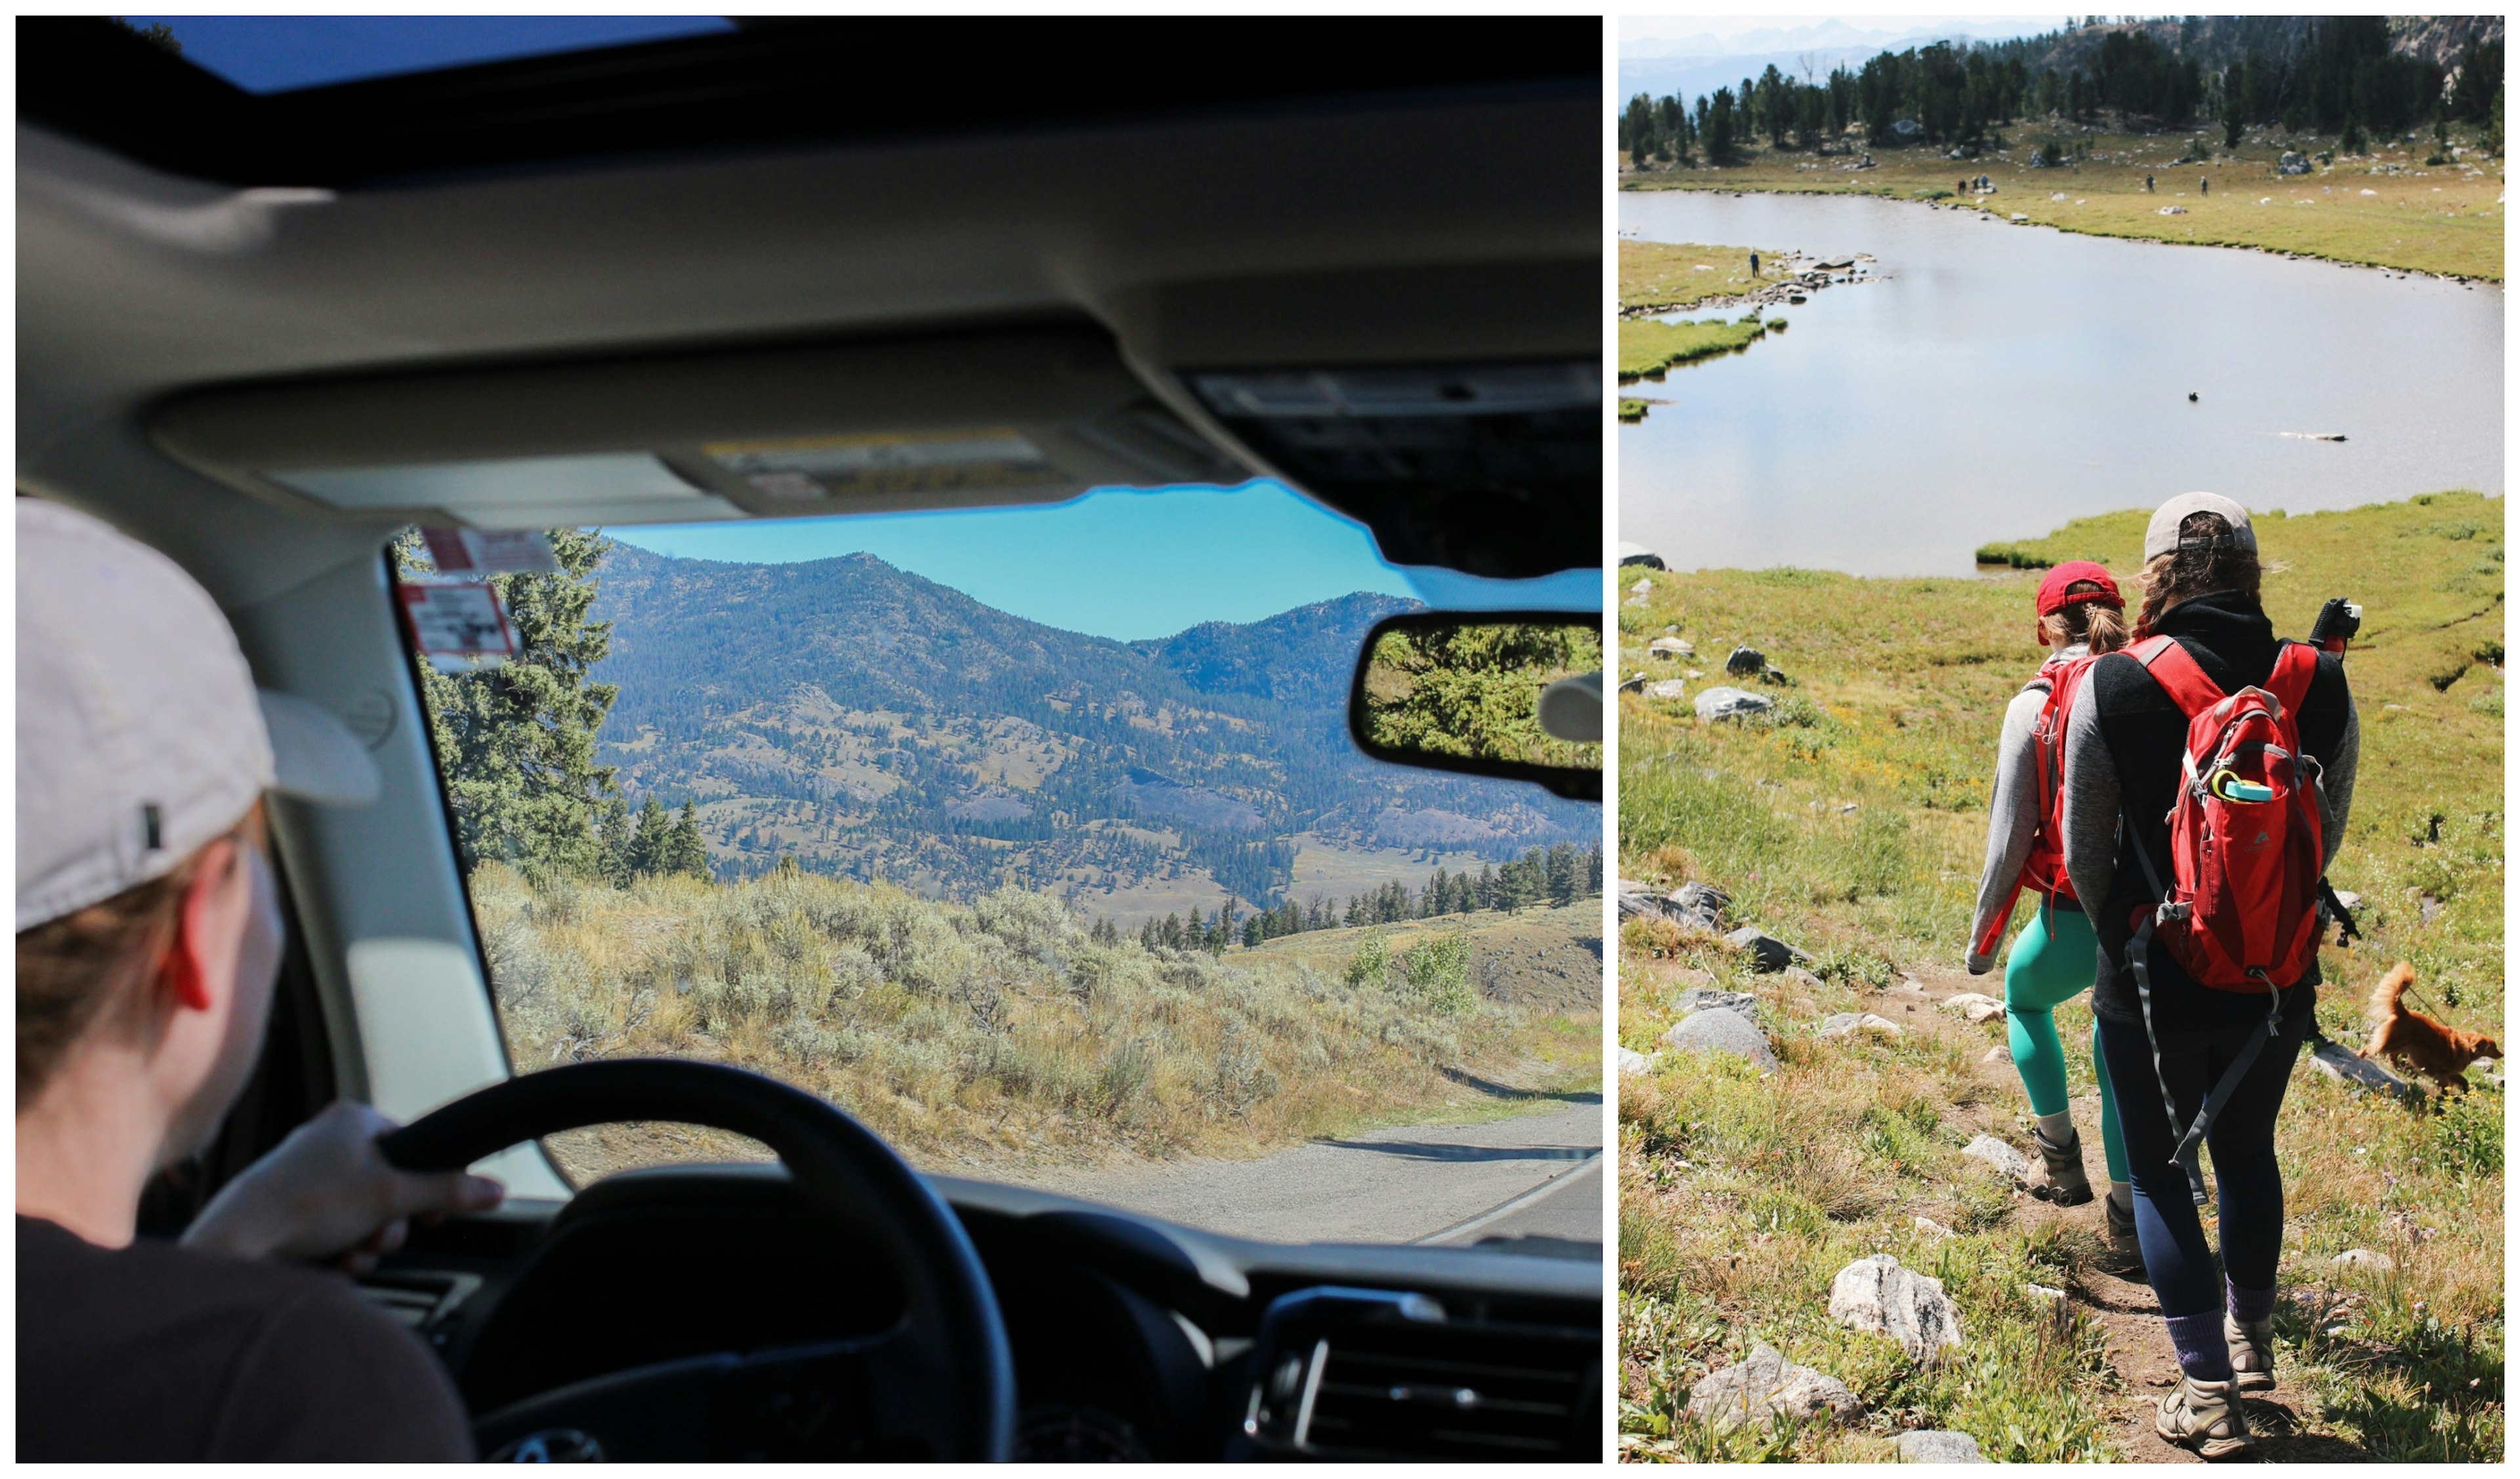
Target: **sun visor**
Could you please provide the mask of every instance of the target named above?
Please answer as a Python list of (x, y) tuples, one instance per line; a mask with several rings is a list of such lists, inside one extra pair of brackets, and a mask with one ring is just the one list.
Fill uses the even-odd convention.
[(1600, 564), (1603, 413), (1599, 256), (1308, 274), (1236, 282), (1172, 284), (1121, 298), (1116, 317), (1129, 349), (1169, 379), (1192, 417), (1243, 456), (1372, 528), (1383, 557), (1402, 566), (1436, 566), (1485, 578), (1525, 579)]
[(1156, 401), (1100, 330), (1056, 328), (573, 363), (485, 367), (206, 390), (167, 403), (150, 421), (158, 444), (186, 464), (252, 494), (345, 517), (448, 522), (485, 529), (673, 522), (1054, 502), (1099, 487), (1243, 482), (1252, 473)]

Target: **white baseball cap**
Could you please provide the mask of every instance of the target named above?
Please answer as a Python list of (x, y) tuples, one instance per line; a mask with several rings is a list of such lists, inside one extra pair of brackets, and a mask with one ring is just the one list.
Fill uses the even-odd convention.
[(265, 789), (331, 804), (364, 804), (378, 793), (379, 773), (366, 751), (327, 710), (301, 697), (257, 690), (231, 627), (211, 597), (174, 561), (83, 513), (22, 495), (17, 506), (17, 929), (23, 931), (166, 874), (205, 844), (235, 828)]
[(2214, 493), (2198, 491), (2176, 496), (2157, 509), (2147, 525), (2143, 557), (2146, 561), (2175, 551), (2180, 545), (2180, 526), (2188, 515), (2202, 513), (2220, 515), (2229, 527), (2232, 548), (2255, 555), (2258, 547), (2247, 511), (2234, 500)]

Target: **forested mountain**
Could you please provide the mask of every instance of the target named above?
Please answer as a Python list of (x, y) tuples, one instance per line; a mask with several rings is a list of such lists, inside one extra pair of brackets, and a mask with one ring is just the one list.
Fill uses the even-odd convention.
[(609, 653), (591, 676), (619, 688), (599, 747), (631, 798), (694, 799), (720, 876), (748, 876), (789, 856), (809, 871), (890, 880), (957, 897), (1011, 881), (1090, 896), (1202, 872), (1254, 907), (1282, 903), (1300, 833), (1318, 844), (1440, 849), (1504, 860), (1536, 845), (1597, 837), (1598, 813), (1529, 787), (1382, 765), (1357, 755), (1345, 732), (1346, 680), (1372, 622), (1414, 604), (1363, 592), (1247, 624), (1208, 623), (1166, 639), (1129, 644), (1059, 630), (1009, 614), (866, 555), (772, 565), (674, 560), (616, 543), (600, 566), (593, 619), (611, 622)]

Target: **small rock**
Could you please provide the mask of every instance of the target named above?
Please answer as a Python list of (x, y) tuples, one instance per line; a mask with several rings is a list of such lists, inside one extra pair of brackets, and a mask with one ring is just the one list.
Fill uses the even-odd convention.
[(1672, 1000), (1672, 1008), (1681, 1015), (1703, 1010), (1720, 1010), (1734, 1011), (1755, 1021), (1760, 1019), (1763, 1009), (1757, 998), (1748, 993), (1731, 991), (1709, 986), (1693, 986), (1677, 993)]
[(1784, 982), (1815, 990), (1822, 989), (1824, 983), (1816, 975), (1798, 965), (1788, 967), (1781, 973)]
[(1687, 686), (1685, 681), (1678, 679), (1652, 681), (1642, 685), (1642, 692), (1647, 699), (1676, 700), (1686, 697)]
[(2443, 912), (2444, 906), (2440, 899), (2428, 893), (2419, 895), (2418, 906), (2422, 922), (2429, 924), (2435, 921)]
[(2372, 1250), (2357, 1248), (2348, 1250), (2336, 1256), (2330, 1261), (2334, 1264), (2367, 1268), (2384, 1273), (2395, 1268), (2395, 1262), (2389, 1255)]
[(1652, 586), (1650, 580), (1641, 579), (1629, 588), (1629, 595), (1636, 597), (1643, 597), (1650, 593)]
[(1914, 1430), (1900, 1434), (1894, 1443), (1899, 1461), (1916, 1463), (1987, 1463), (1975, 1439), (1967, 1434), (1941, 1430)]
[(1917, 1231), (1939, 1238), (1946, 1238), (1958, 1235), (1953, 1230), (1931, 1219), (1919, 1215), (1913, 1218), (1913, 1228)]
[(2287, 151), (2280, 155), (2276, 171), (2279, 176), (2298, 176), (2310, 174), (2312, 168), (2310, 160), (2299, 152)]
[(1736, 677), (1755, 676), (1765, 671), (1768, 665), (1765, 655), (1756, 650), (1745, 646), (1734, 649), (1726, 659), (1726, 671), (1728, 675)]
[(1818, 1039), (1848, 1037), (1860, 1032), (1882, 1032), (1894, 1037), (1904, 1035), (1904, 1028), (1874, 1013), (1836, 1013), (1822, 1022), (1814, 1035)]
[(1943, 1009), (1960, 1013), (1973, 1024), (1983, 1022), (2003, 1015), (2002, 1002), (1979, 993), (1961, 993), (1946, 999), (1940, 1004)]
[(1772, 698), (1737, 688), (1719, 686), (1701, 691), (1695, 701), (1695, 713), (1700, 720), (1712, 722), (1727, 719), (1737, 719), (1752, 714), (1768, 712), (1774, 708), (1776, 702)]
[(1693, 649), (1683, 640), (1673, 637), (1662, 637), (1651, 640), (1647, 648), (1649, 659), (1675, 660), (1693, 655)]
[(1893, 1254), (1876, 1254), (1846, 1266), (1833, 1279), (1828, 1307), (1829, 1317), (1853, 1328), (1887, 1335), (1913, 1360), (1923, 1360), (1945, 1346), (1958, 1347), (1962, 1343), (1956, 1310), (1939, 1279), (1904, 1269)]
[(1752, 926), (1745, 926), (1725, 936), (1727, 944), (1751, 955), (1753, 968), (1762, 973), (1773, 973), (1784, 970), (1798, 961), (1810, 959), (1804, 953)]
[(2338, 890), (2335, 895), (2336, 902), (2349, 911), (2359, 908), (2362, 902), (2362, 896), (2357, 892), (2346, 890)]
[(1674, 911), (1710, 930), (1720, 930), (1731, 902), (1730, 896), (1720, 889), (1702, 882), (1691, 882), (1665, 896), (1666, 912)]
[(1962, 1155), (1980, 1160), (2010, 1180), (2026, 1184), (2031, 1168), (2027, 1158), (2018, 1150), (1994, 1137), (1982, 1134), (1970, 1142), (1961, 1151)]
[(1623, 1047), (1617, 1050), (1617, 1067), (1621, 1075), (1643, 1073), (1651, 1068), (1653, 1059)]
[(1981, 1065), (1991, 1065), (1999, 1063), (2007, 1063), (2012, 1061), (2008, 1042), (1992, 1047), (1980, 1059)]
[(1750, 1356), (1740, 1363), (1710, 1373), (1692, 1386), (1687, 1412), (1722, 1427), (1766, 1423), (1774, 1413), (1799, 1421), (1848, 1422), (1863, 1416), (1862, 1402), (1844, 1384), (1813, 1368), (1792, 1363), (1764, 1342), (1754, 1342)]
[(2042, 1285), (2032, 1282), (2025, 1282), (2024, 1287), (2025, 1292), (2035, 1299), (2051, 1302), (2065, 1298), (2065, 1290)]
[(1736, 1011), (1717, 1008), (1697, 1010), (1667, 1031), (1662, 1042), (1675, 1051), (1697, 1053), (1730, 1053), (1746, 1058), (1764, 1072), (1773, 1072), (1779, 1066), (1763, 1032), (1750, 1017)]

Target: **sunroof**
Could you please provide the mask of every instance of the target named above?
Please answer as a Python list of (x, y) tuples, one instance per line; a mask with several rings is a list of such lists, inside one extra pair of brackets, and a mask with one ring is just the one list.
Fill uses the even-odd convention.
[(172, 42), (186, 61), (250, 93), (269, 94), (383, 76), (730, 31), (735, 25), (727, 18), (693, 16), (128, 16), (119, 19), (153, 39)]

